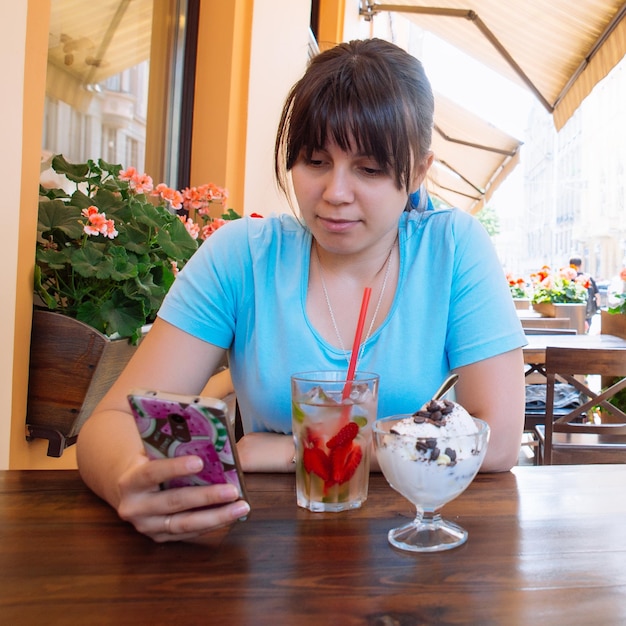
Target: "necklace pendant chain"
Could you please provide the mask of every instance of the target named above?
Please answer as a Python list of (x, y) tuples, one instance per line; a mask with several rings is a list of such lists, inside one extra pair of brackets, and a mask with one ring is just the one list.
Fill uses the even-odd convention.
[[(395, 246), (395, 241), (385, 261), (385, 271), (380, 293), (377, 302), (366, 336), (362, 343), (357, 360), (356, 369), (358, 369), (358, 363), (362, 358), (366, 344), (370, 337), (382, 303), (390, 271), (392, 253)], [(333, 309), (330, 300), (324, 276), (324, 272), (319, 255), (316, 244), (314, 244), (320, 275), (321, 284), (332, 324), (341, 349), (348, 364), (350, 363), (350, 359), (337, 324)]]

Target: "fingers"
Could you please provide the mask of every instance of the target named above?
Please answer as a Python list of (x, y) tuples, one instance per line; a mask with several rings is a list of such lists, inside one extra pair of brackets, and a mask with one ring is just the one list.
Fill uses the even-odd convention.
[(176, 458), (153, 460), (143, 464), (140, 471), (131, 473), (128, 477), (129, 481), (128, 487), (131, 489), (142, 490), (146, 489), (153, 490), (160, 488), (161, 484), (169, 480), (199, 473), (203, 467), (203, 462), (198, 456), (184, 456)]
[(190, 456), (152, 461), (134, 466), (120, 479), (119, 488), (121, 496), (117, 509), (120, 517), (133, 524), (138, 531), (159, 542), (190, 539), (220, 527), (231, 524), (249, 513), (250, 508), (247, 502), (239, 499), (239, 489), (231, 484), (183, 487), (161, 490), (160, 486), (163, 482), (197, 473), (203, 468), (202, 461), (198, 457)]
[(247, 515), (250, 510), (248, 503), (241, 500), (229, 504), (210, 509), (189, 511), (163, 516), (154, 516), (153, 520), (156, 529), (148, 535), (158, 542), (189, 540), (217, 529), (231, 524)]

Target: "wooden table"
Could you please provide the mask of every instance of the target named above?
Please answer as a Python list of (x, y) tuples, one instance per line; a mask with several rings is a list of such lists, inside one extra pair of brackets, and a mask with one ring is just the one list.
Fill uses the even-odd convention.
[(444, 508), (444, 514), (470, 531), (467, 544), (443, 553), (417, 555), (398, 552), (387, 544), (386, 531), (412, 516), (411, 506), (388, 486), (381, 474), (372, 475), (369, 499), (361, 510), (336, 514), (315, 514), (295, 507), (294, 475), (248, 475), (252, 513), (248, 521), (235, 525), (213, 540), (198, 544), (155, 544), (118, 519), (115, 512), (86, 489), (75, 471), (0, 471), (0, 622), (7, 625), (56, 624), (191, 624), (259, 625), (358, 624), (619, 624), (626, 615), (626, 497), (626, 466), (570, 466), (516, 467), (511, 473), (480, 475), (465, 493)]
[(588, 334), (566, 335), (538, 335), (526, 335), (528, 343), (523, 349), (524, 359), (525, 363), (534, 364), (540, 364), (545, 363), (545, 356), (546, 348), (550, 346), (561, 347), (605, 349), (626, 349), (626, 339), (608, 334)]

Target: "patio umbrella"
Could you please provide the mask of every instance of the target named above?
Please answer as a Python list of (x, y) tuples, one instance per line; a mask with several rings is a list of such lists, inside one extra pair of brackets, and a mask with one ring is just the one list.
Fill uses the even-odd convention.
[(454, 206), (474, 214), (481, 210), (500, 184), (519, 162), (519, 150), (521, 142), (442, 95), (435, 93), (435, 119), (432, 146), (435, 158), (426, 182), (429, 193)]
[(553, 116), (555, 126), (559, 131), (591, 90), (626, 54), (626, 3), (620, 0), (397, 0), (394, 4), (361, 0), (360, 14), (367, 20), (376, 19), (376, 15), (384, 11), (402, 13), (421, 28), (438, 36), (510, 79), (527, 87)]

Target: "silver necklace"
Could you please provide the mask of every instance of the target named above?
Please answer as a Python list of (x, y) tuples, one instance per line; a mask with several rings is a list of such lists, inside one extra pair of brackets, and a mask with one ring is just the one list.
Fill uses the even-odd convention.
[[(357, 360), (357, 368), (358, 366), (358, 361), (362, 358), (365, 346), (371, 334), (382, 302), (390, 272), (391, 259), (393, 250), (395, 246), (395, 241), (385, 261), (385, 272), (381, 289), (374, 313), (365, 338), (362, 342), (360, 351)], [(314, 244), (317, 259), (320, 273), (320, 279), (327, 306), (335, 333), (347, 363), (350, 364), (350, 360), (338, 327), (330, 300), (324, 277), (324, 272), (319, 255), (316, 244)]]

